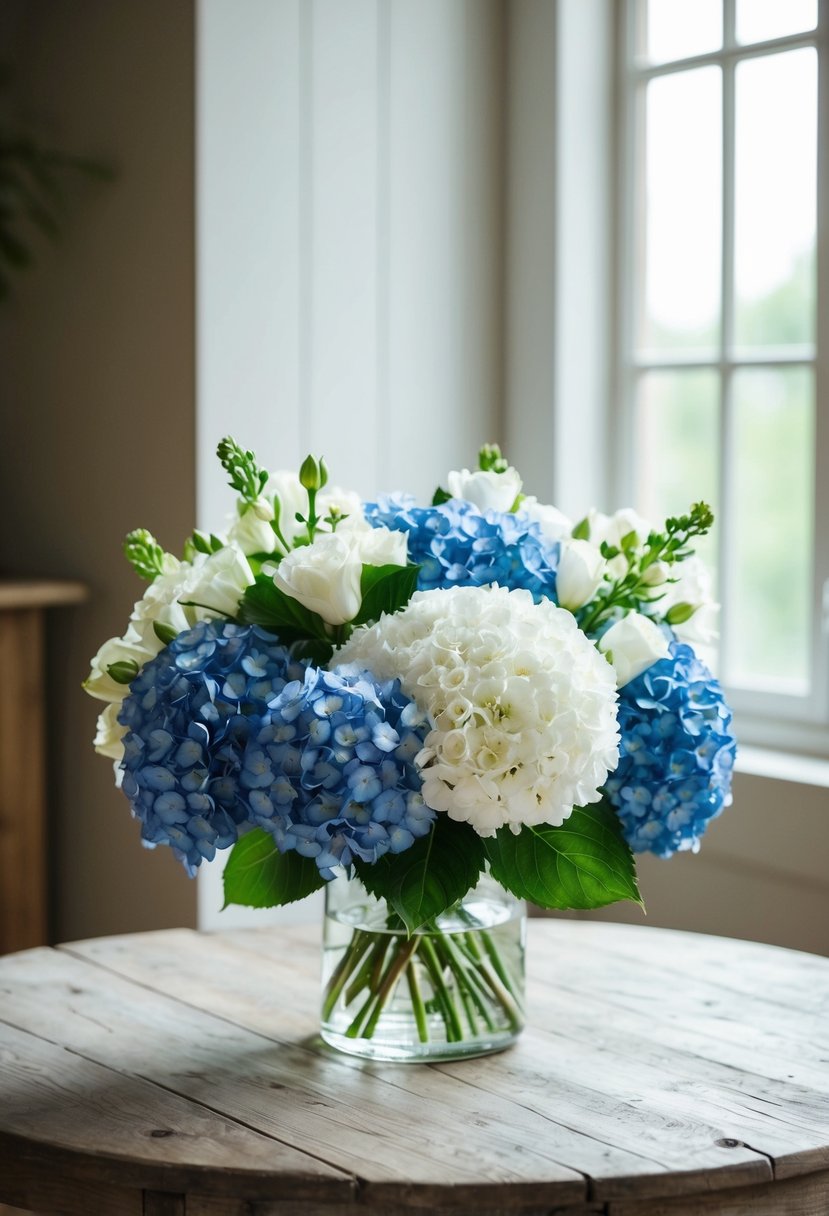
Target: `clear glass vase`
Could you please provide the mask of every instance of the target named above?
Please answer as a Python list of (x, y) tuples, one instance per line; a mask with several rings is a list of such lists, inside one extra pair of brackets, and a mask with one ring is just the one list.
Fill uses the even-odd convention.
[(386, 1061), (411, 1062), (455, 1059), (498, 1051), (514, 1043), (524, 1024), (524, 958), (526, 927), (526, 908), (487, 875), (456, 905), (409, 937), (399, 917), (383, 901), (370, 896), (358, 879), (341, 876), (327, 884), (323, 958), (321, 1034), (326, 1043), (349, 1054)]

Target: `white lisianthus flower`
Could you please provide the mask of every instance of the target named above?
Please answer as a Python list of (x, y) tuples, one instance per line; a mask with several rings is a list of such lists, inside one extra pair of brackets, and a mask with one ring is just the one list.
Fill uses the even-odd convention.
[(609, 628), (600, 639), (598, 645), (601, 652), (607, 654), (615, 671), (617, 686), (621, 688), (659, 660), (669, 656), (669, 643), (663, 631), (650, 619), (639, 613), (631, 612)]
[(108, 704), (97, 720), (96, 734), (93, 743), (95, 751), (118, 762), (123, 758), (124, 751), (123, 740), (127, 728), (119, 723), (117, 719), (120, 708), (120, 702)]
[(379, 566), (386, 565), (406, 566), (407, 562), (407, 538), (405, 533), (383, 527), (374, 528), (370, 526), (367, 531), (359, 530), (359, 535), (349, 539), (359, 554), (362, 564)]
[(599, 548), (604, 540), (612, 547), (621, 548), (622, 538), (632, 532), (636, 535), (637, 548), (643, 545), (652, 529), (651, 524), (630, 507), (618, 509), (611, 517), (592, 508), (587, 517), (590, 530), (590, 541)]
[(340, 625), (352, 620), (359, 611), (362, 600), (361, 583), (363, 565), (406, 564), (406, 540), (404, 534), (394, 533), (387, 529), (343, 530), (332, 533), (319, 533), (312, 544), (292, 550), (280, 563), (273, 577), (275, 585), (331, 625)]
[(491, 470), (481, 470), (471, 471), (467, 469), (451, 471), (448, 475), (448, 488), (451, 497), (466, 500), (482, 510), (491, 509), (504, 513), (509, 512), (521, 491), (522, 481), (516, 469), (510, 466), (504, 473), (497, 473)]
[(556, 507), (540, 503), (534, 496), (529, 496), (522, 499), (520, 506), (520, 512), (528, 516), (531, 521), (538, 523), (545, 538), (552, 543), (572, 535), (573, 521)]
[(678, 638), (693, 645), (709, 646), (717, 640), (718, 634), (717, 621), (719, 606), (713, 598), (713, 584), (710, 570), (699, 556), (694, 555), (673, 566), (670, 573), (678, 581), (667, 584), (664, 597), (658, 603), (660, 614), (666, 614), (673, 605), (683, 603), (691, 605), (695, 610), (688, 620), (671, 626)]
[(244, 553), (234, 545), (229, 545), (203, 558), (202, 562), (193, 564), (178, 597), (180, 601), (194, 601), (187, 611), (192, 614), (193, 622), (222, 616), (236, 617), (240, 601), (247, 587), (254, 583), (255, 577)]
[(607, 563), (596, 546), (589, 541), (569, 539), (561, 542), (559, 563), (556, 573), (556, 597), (560, 606), (572, 612), (581, 607), (592, 599), (605, 577), (607, 568)]
[(86, 692), (97, 699), (113, 703), (119, 708), (127, 690), (127, 684), (113, 680), (107, 669), (118, 664), (134, 665), (136, 672), (160, 651), (163, 644), (150, 629), (149, 634), (131, 624), (123, 638), (111, 638), (104, 643), (91, 661), (90, 673), (82, 685)]
[(244, 590), (254, 582), (254, 575), (244, 554), (234, 546), (228, 546), (209, 556), (197, 554), (192, 563), (178, 563), (158, 576), (147, 588), (143, 597), (135, 604), (126, 633), (122, 638), (113, 638), (105, 642), (91, 662), (91, 670), (82, 687), (92, 696), (119, 706), (128, 692), (128, 684), (114, 680), (107, 668), (122, 663), (135, 665), (138, 670), (159, 653), (165, 644), (155, 631), (156, 624), (176, 634), (190, 628), (198, 621), (224, 616), (235, 616)]
[(246, 508), (233, 517), (228, 530), (228, 541), (236, 546), (247, 556), (259, 553), (283, 552), (283, 548), (278, 539), (271, 524), (275, 514), (272, 500), (260, 496), (254, 503), (242, 505)]
[[(261, 495), (253, 506), (235, 519), (230, 527), (229, 536), (247, 554), (262, 552), (285, 552), (270, 523), (275, 517), (273, 505), (274, 495), (279, 499), (278, 528), (290, 550), (306, 530), (306, 525), (296, 519), (297, 514), (308, 516), (308, 496), (295, 471), (282, 470), (271, 474)], [(364, 517), (360, 495), (336, 486), (325, 486), (316, 496), (316, 513), (319, 518), (318, 533), (330, 531), (330, 525), (324, 521), (333, 510), (343, 518), (336, 530), (367, 530), (370, 526)]]
[(523, 825), (562, 824), (574, 807), (596, 802), (608, 773), (618, 762), (614, 672), (579, 629), (572, 614), (545, 600), (536, 605), (528, 591), (488, 586), (417, 592), (404, 610), (358, 630), (337, 653), (331, 663), (359, 663), (380, 679), (400, 678), (403, 689), (435, 723), (417, 760), (423, 780), (422, 795), (427, 805), (460, 821), (468, 821), (481, 836), (490, 836), (506, 824), (517, 834)]

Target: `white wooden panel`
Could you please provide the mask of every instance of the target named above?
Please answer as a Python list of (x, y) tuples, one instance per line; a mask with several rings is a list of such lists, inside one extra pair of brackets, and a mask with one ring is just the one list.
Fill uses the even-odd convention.
[(197, 455), (198, 513), (201, 526), (218, 527), (232, 499), (221, 488), (221, 472), (214, 456), (217, 439), (230, 430), (244, 446), (255, 447), (272, 467), (293, 467), (300, 454), (297, 404), (299, 393), (299, 315), (298, 311), (300, 182), (299, 178), (300, 0), (201, 0), (198, 10), (197, 85), (198, 402)]
[(508, 258), (506, 385), (508, 455), (524, 474), (526, 489), (577, 515), (593, 503), (610, 507), (606, 467), (606, 430), (610, 320), (613, 277), (610, 244), (612, 165), (612, 0), (515, 0), (509, 5)]
[(311, 114), (311, 203), (310, 330), (307, 414), (301, 422), (310, 450), (327, 455), (334, 481), (367, 492), (374, 487), (376, 469), (377, 273), (377, 133), (378, 39), (377, 0), (314, 0), (311, 10), (310, 94)]
[[(492, 80), (479, 46), (486, 30), (494, 31), (493, 5), (440, 0), (392, 0), (390, 38), (390, 192), (389, 381), (390, 423), (387, 486), (405, 486), (425, 496), (447, 469), (473, 461), (478, 443), (492, 433), (497, 389), (497, 349), (482, 354), (481, 330), (498, 304), (490, 290), (477, 292), (479, 271), (470, 269), (469, 254), (480, 238), (486, 247), (486, 260), (497, 259), (496, 208), (491, 191), (476, 192), (500, 152), (491, 132), (484, 148), (477, 135), (491, 110), (489, 104), (476, 111), (476, 100), (492, 89), (498, 97), (499, 79)], [(482, 385), (473, 362), (483, 356)], [(472, 72), (484, 68), (480, 79), (472, 83)]]
[(556, 102), (556, 7), (545, 0), (513, 0), (508, 6), (508, 91), (506, 145), (506, 253), (504, 326), (505, 344), (505, 452), (524, 477), (525, 489), (545, 502), (554, 500), (554, 342), (556, 314), (555, 184), (556, 180), (555, 108)]

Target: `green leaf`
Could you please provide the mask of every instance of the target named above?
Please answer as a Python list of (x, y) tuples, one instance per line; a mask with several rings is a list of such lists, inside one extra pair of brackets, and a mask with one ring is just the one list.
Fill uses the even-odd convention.
[(404, 922), (410, 934), (445, 911), (463, 897), (476, 883), (485, 862), (483, 841), (469, 824), (452, 821), (446, 814), (439, 813), (428, 836), (422, 837), (402, 853), (384, 855), (374, 863), (356, 862), (355, 867), (359, 877), (369, 892), (379, 898), (384, 898)]
[(446, 502), (450, 501), (452, 496), (442, 488), (438, 487), (435, 491), (433, 496), (431, 505), (436, 506), (441, 505)]
[(329, 641), (324, 622), (318, 614), (312, 612), (275, 585), (271, 577), (259, 574), (254, 584), (247, 588), (240, 603), (237, 620), (243, 624), (256, 624), (274, 632), (283, 643), (313, 639)]
[(303, 898), (323, 886), (324, 881), (314, 860), (303, 857), (293, 851), (283, 854), (279, 852), (272, 837), (261, 829), (254, 829), (245, 835), (233, 846), (223, 875), (225, 899), (224, 907), (233, 904), (262, 908), (284, 905)]
[(572, 537), (576, 539), (589, 540), (591, 531), (588, 517), (585, 517), (575, 525), (572, 530)]
[(392, 613), (398, 611), (408, 603), (416, 588), (419, 566), (409, 565), (403, 567), (396, 565), (373, 566), (363, 565), (361, 583), (362, 604), (353, 624), (358, 625), (378, 620), (383, 612)]
[(619, 900), (631, 900), (643, 907), (637, 884), (633, 855), (623, 837), (620, 820), (611, 806), (604, 801), (588, 807), (576, 808), (562, 826), (523, 827), (517, 836), (506, 827), (484, 842), (493, 877), (519, 898), (524, 898), (544, 908), (585, 909), (601, 907)]
[(178, 636), (177, 631), (172, 627), (154, 620), (153, 625), (153, 629), (158, 639), (162, 642), (164, 646), (168, 645)]
[(117, 683), (128, 685), (135, 679), (139, 671), (139, 666), (137, 662), (133, 660), (123, 660), (112, 664), (107, 667), (107, 671), (110, 677)]

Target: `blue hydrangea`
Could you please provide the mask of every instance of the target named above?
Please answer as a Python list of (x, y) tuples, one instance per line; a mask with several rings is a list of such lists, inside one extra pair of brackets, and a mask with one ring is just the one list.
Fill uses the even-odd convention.
[(143, 667), (123, 703), (118, 719), (126, 728), (122, 786), (141, 825), (142, 841), (149, 847), (168, 844), (192, 877), (203, 859), (212, 860), (216, 851), (233, 845), (248, 814), (240, 788), (243, 753), (251, 731), (258, 729), (269, 702), (305, 671), (305, 664), (293, 661), (290, 652), (260, 627), (205, 621), (178, 635), (159, 655)]
[(308, 667), (303, 681), (289, 683), (271, 705), (268, 718), (246, 746), (240, 780), (246, 794), (251, 820), (272, 834), (280, 851), (292, 850), (314, 859), (323, 877), (332, 879), (336, 865), (349, 866), (355, 858), (371, 863), (387, 852), (402, 852), (430, 830), (435, 812), (425, 806), (420, 792), (421, 780), (414, 763), (429, 727), (424, 715), (400, 690), (399, 680), (380, 684), (354, 666), (342, 666), (331, 672)]
[(492, 510), (483, 511), (465, 500), (453, 499), (436, 506), (418, 507), (414, 496), (382, 497), (364, 507), (366, 519), (373, 525), (407, 533), (409, 560), (421, 566), (417, 588), (425, 590), (463, 585), (478, 586), (495, 583), (510, 589), (527, 588), (537, 601), (543, 597), (555, 599), (555, 577), (559, 554), (559, 544), (546, 541), (539, 526), (520, 513), (503, 513)]
[(737, 743), (731, 731), (732, 715), (719, 684), (690, 647), (675, 640), (670, 643), (670, 657), (660, 660), (619, 690), (620, 762), (604, 789), (621, 817), (626, 838), (635, 852), (650, 851), (662, 858), (687, 849), (698, 851), (700, 837), (713, 817), (731, 802), (730, 786)]

